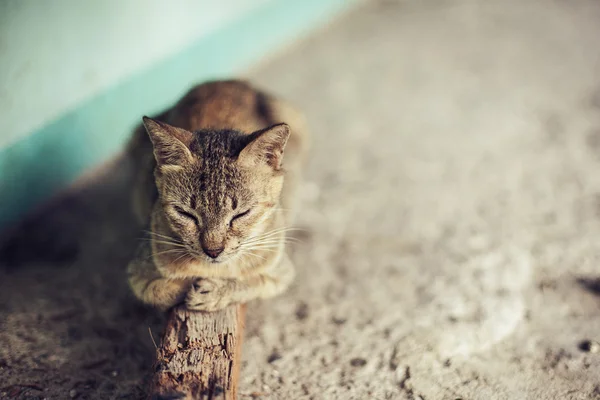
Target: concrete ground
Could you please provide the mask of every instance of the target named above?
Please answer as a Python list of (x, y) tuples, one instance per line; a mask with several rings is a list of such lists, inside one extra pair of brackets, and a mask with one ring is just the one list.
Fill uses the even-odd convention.
[[(593, 1), (429, 1), (372, 1), (248, 74), (251, 79), (296, 102), (307, 113), (314, 132), (314, 146), (302, 192), (299, 244), (290, 249), (299, 271), (295, 285), (281, 298), (249, 305), (241, 383), (242, 398), (275, 399), (600, 399), (600, 310), (600, 125), (600, 3)], [(2, 273), (0, 287), (0, 398), (139, 398), (144, 377), (153, 358), (149, 327), (159, 335), (161, 320), (132, 301), (123, 280), (123, 268), (137, 233), (121, 225), (128, 217), (122, 192), (126, 177), (105, 171), (56, 203), (39, 219), (74, 227), (82, 246), (78, 252), (66, 245), (70, 239), (49, 228), (38, 230), (34, 241), (59, 240), (52, 248), (66, 249), (55, 257), (65, 260), (77, 252), (77, 260), (64, 267), (31, 266)]]

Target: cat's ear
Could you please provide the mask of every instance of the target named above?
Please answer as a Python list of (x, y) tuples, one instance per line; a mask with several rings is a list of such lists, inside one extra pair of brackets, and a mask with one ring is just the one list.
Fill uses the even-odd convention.
[(246, 166), (267, 165), (278, 171), (281, 167), (284, 149), (290, 134), (290, 129), (287, 124), (281, 123), (253, 133), (250, 136), (250, 141), (239, 154), (238, 161)]
[(193, 156), (189, 148), (194, 135), (190, 132), (147, 117), (143, 117), (143, 123), (153, 144), (156, 161), (159, 166), (168, 165), (182, 166), (193, 161)]

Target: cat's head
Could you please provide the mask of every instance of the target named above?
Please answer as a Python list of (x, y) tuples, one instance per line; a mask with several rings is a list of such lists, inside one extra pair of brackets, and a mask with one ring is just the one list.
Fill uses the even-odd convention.
[(264, 231), (267, 220), (277, 209), (283, 184), (283, 172), (281, 167), (284, 148), (290, 133), (289, 126), (285, 124), (277, 124), (249, 135), (232, 130), (206, 130), (191, 132), (145, 117), (144, 124), (153, 144), (156, 163), (155, 175), (162, 211), (175, 240), (181, 243), (189, 254), (197, 259), (213, 263), (225, 262), (244, 251), (253, 237)]

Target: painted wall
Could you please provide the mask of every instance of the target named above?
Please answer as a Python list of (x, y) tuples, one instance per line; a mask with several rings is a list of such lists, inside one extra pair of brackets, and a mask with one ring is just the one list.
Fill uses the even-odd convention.
[(3, 87), (0, 96), (0, 146), (6, 146), (35, 129), (39, 128), (98, 93), (124, 80), (148, 66), (177, 54), (204, 36), (262, 5), (269, 0), (179, 0), (171, 1), (149, 0), (103, 0), (99, 1), (63, 0), (5, 0), (0, 3), (0, 78)]
[(354, 2), (350, 0), (93, 0), (2, 0), (0, 7), (0, 228), (5, 227), (88, 169), (107, 159), (119, 150), (142, 115), (155, 113), (170, 105), (194, 84), (202, 80), (235, 75), (268, 54), (327, 21)]

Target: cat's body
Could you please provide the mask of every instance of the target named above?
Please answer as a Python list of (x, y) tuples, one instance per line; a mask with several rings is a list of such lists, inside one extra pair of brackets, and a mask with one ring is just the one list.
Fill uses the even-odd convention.
[(133, 188), (134, 208), (140, 221), (148, 226), (148, 238), (141, 245), (135, 258), (128, 267), (129, 281), (134, 293), (144, 302), (164, 309), (185, 301), (189, 308), (212, 311), (229, 305), (278, 294), (288, 286), (294, 276), (293, 267), (284, 250), (286, 231), (293, 219), (294, 193), (307, 145), (308, 135), (302, 115), (292, 107), (240, 81), (218, 81), (205, 83), (194, 88), (171, 109), (152, 120), (147, 118), (134, 134), (128, 148), (138, 174)]

